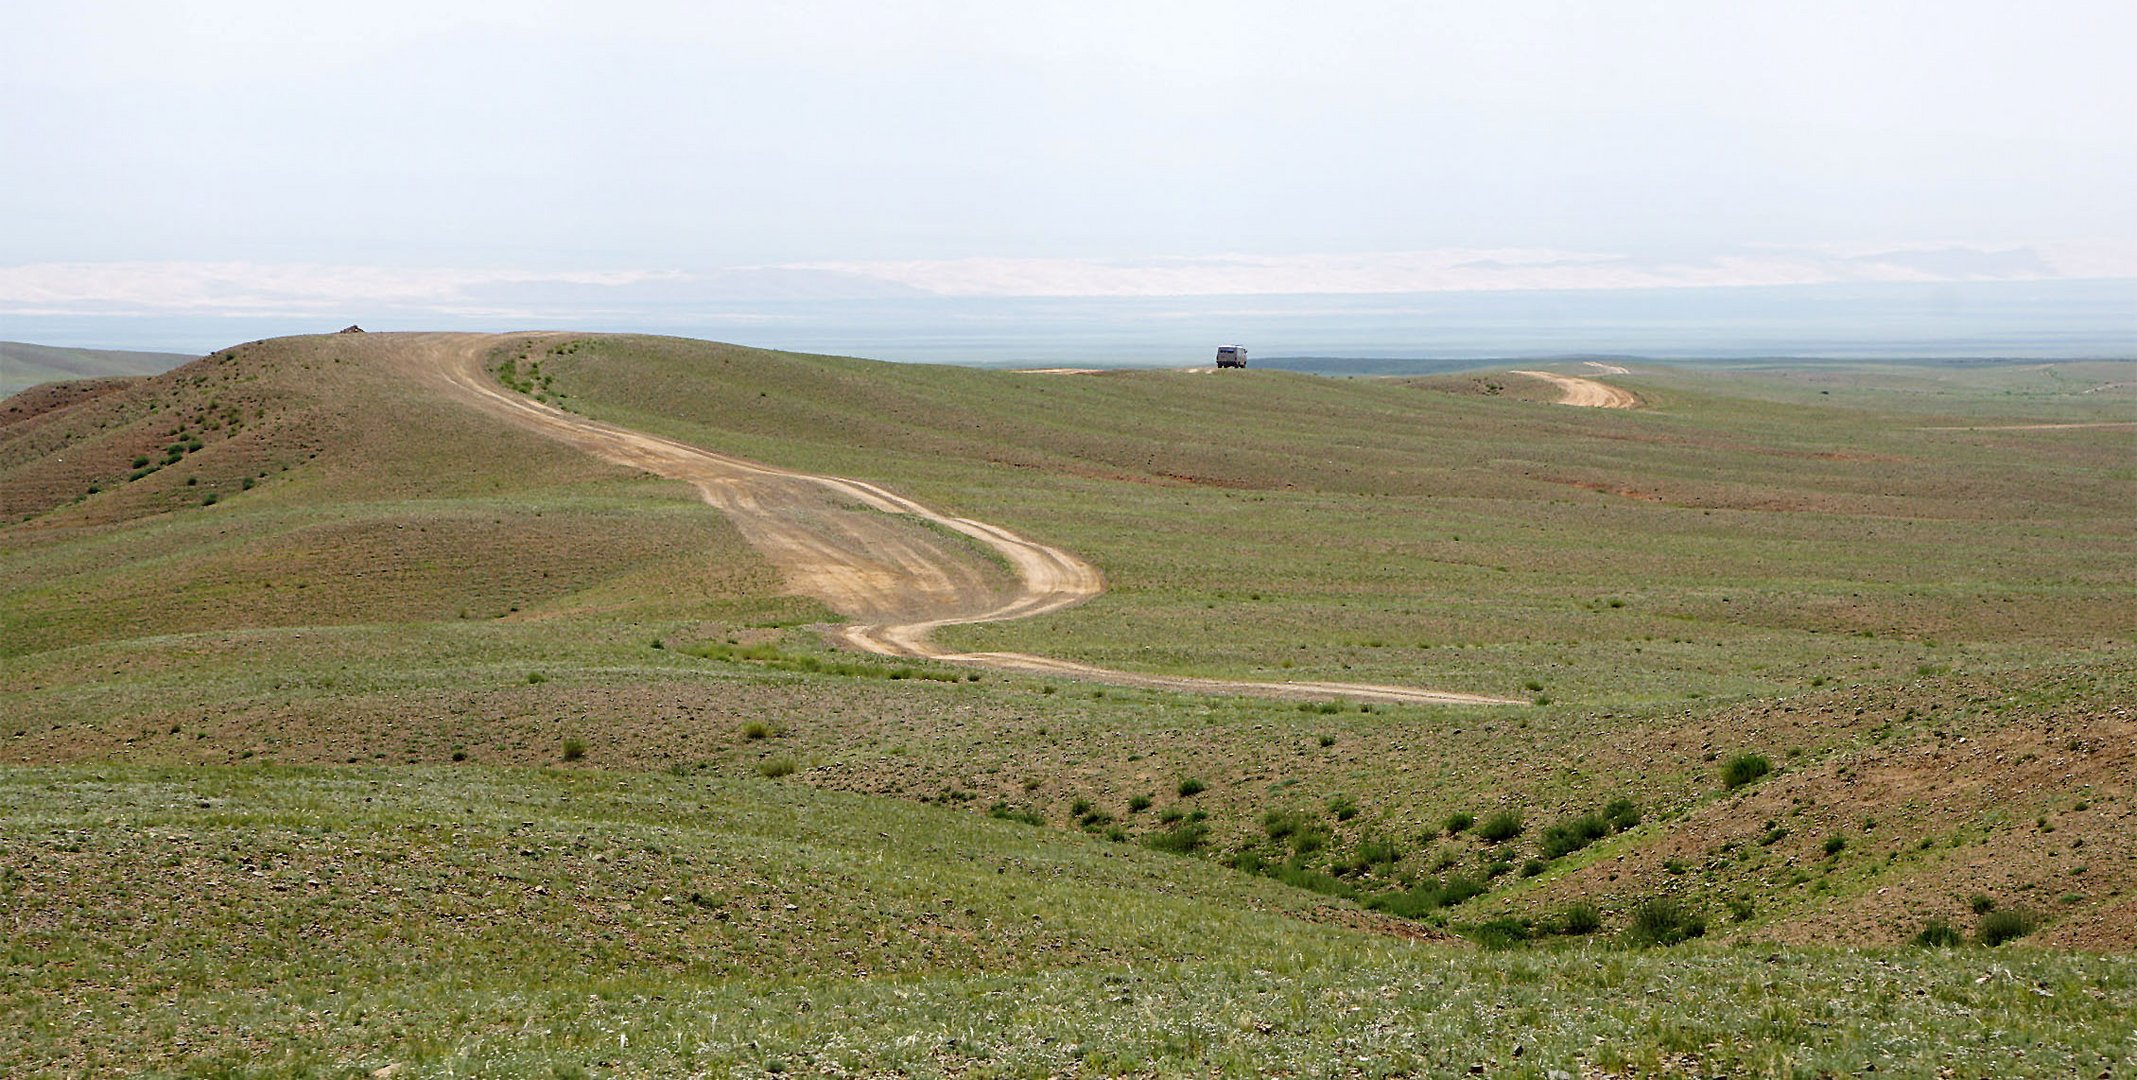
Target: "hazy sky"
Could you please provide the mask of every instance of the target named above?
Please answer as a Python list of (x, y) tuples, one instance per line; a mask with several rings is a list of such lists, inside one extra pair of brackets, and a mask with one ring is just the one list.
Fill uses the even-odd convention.
[(101, 2), (0, 5), (0, 312), (214, 303), (218, 296), (390, 291), (443, 295), (472, 282), (561, 280), (582, 285), (777, 280), (833, 290), (875, 285), (960, 295), (1403, 290), (2004, 277), (2137, 277), (2137, 3), (2107, 2), (1353, 3), (785, 3)]

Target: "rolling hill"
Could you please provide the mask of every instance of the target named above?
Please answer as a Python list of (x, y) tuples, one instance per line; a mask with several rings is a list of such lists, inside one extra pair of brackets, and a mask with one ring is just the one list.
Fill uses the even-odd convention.
[[(342, 335), (255, 342), (90, 393), (29, 393), (0, 408), (0, 732), (10, 934), (9, 1060), (76, 1072), (209, 1067), (245, 1071), (614, 1063), (627, 1070), (1296, 1071), (1355, 1046), (1361, 1072), (1852, 1071), (1875, 1050), (1926, 1068), (2050, 1075), (2131, 1064), (2116, 1028), (2137, 936), (2132, 494), (2133, 364), (1696, 371), (1649, 365), (1612, 377), (1644, 406), (1606, 412), (1521, 399), (1512, 375), (1340, 380), (1285, 372), (1033, 374), (796, 355), (662, 337), (549, 335)], [(1038, 617), (929, 627), (940, 648), (884, 657), (837, 647), (874, 618), (930, 619), (905, 582), (865, 609), (809, 572), (896, 550), (991, 597), (1029, 577), (986, 538), (1001, 533), (1056, 549), (1101, 571), (1103, 592)], [(1520, 704), (1402, 703), (1331, 691), (1288, 698), (1248, 683), (1438, 687)], [(1934, 926), (2025, 935), (1994, 953), (1909, 946)], [(2022, 1040), (1989, 1039), (1969, 1024), (1992, 1009)], [(824, 548), (767, 541), (763, 515)], [(1688, 1015), (1652, 993), (1664, 984), (1705, 1003)], [(1843, 985), (1883, 1007), (1834, 1011)], [(1071, 667), (987, 664), (1009, 654)]]
[(139, 351), (82, 349), (0, 341), (0, 397), (7, 397), (43, 383), (104, 380), (152, 375), (166, 371), (195, 358), (185, 354)]

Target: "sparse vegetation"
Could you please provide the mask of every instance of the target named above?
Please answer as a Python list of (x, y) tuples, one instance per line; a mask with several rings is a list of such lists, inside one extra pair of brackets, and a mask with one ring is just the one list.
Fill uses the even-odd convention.
[[(89, 1029), (137, 1071), (551, 1073), (603, 1061), (644, 1074), (787, 1072), (1313, 1072), (1347, 1039), (1366, 1074), (1580, 1072), (1853, 1073), (1874, 1044), (1882, 1071), (2089, 1075), (2122, 1062), (2127, 963), (2059, 950), (2117, 935), (2131, 880), (2120, 757), (2135, 669), (2117, 621), (2127, 503), (2113, 431), (1952, 435), (1925, 426), (2094, 416), (2115, 394), (1978, 393), (2014, 368), (1938, 369), (1937, 389), (1802, 411), (1788, 377), (1655, 375), (1669, 412), (1592, 417), (1381, 382), (1270, 378), (1208, 391), (1165, 373), (1057, 381), (596, 337), (521, 358), (582, 411), (763, 460), (866, 480), (1060, 544), (1104, 568), (1112, 594), (1033, 624), (944, 629), (941, 641), (1168, 673), (1400, 683), (1561, 698), (1558, 708), (1291, 704), (968, 672), (829, 649), (814, 630), (837, 616), (798, 598), (692, 491), (446, 410), (364, 363), (318, 363), (297, 380), (252, 363), (205, 389), (158, 381), (159, 411), (107, 396), (94, 472), (55, 473), (47, 508), (37, 465), (0, 467), (11, 525), (0, 555), (7, 760), (96, 764), (13, 773), (0, 884), (22, 925), (71, 928), (72, 936), (19, 942), (0, 1072), (96, 1073), (66, 1032)], [(1982, 953), (1902, 950), (1922, 917), (1991, 886), (2054, 917), (1980, 984)], [(1626, 898), (1668, 893), (1723, 941), (1647, 953), (1553, 942), (1579, 904), (1617, 930)], [(1747, 745), (1786, 765), (1784, 782), (1717, 795), (1717, 774)], [(252, 932), (301, 915), (326, 940), (301, 954), (249, 951)], [(1350, 932), (1526, 936), (1516, 955)], [(256, 389), (243, 441), (190, 411)], [(1458, 806), (1526, 814), (1538, 828), (1489, 841)], [(1200, 453), (1217, 415), (1269, 434), (1220, 456)], [(1578, 570), (1601, 560), (1643, 575), (1630, 605)], [(290, 989), (274, 1000), (196, 993), (194, 978)], [(42, 887), (55, 865), (91, 904), (75, 916)], [(1509, 438), (1539, 447), (1535, 475), (1496, 465)], [(272, 476), (256, 493), (192, 514), (196, 500)], [(1522, 1059), (1492, 1056), (1508, 1022), (1524, 1024)], [(2001, 806), (1975, 797), (1985, 778), (2029, 792)], [(602, 750), (550, 769), (567, 735)], [(142, 788), (137, 761), (188, 763)], [(1851, 949), (1734, 948), (1773, 937)], [(1863, 541), (1892, 520), (1907, 522), (1904, 544)], [(1951, 1018), (1994, 1016), (2002, 1044)], [(92, 916), (148, 909), (155, 925)], [(1304, 1021), (1269, 1001), (1310, 1001)]]
[(562, 761), (571, 762), (577, 762), (585, 757), (588, 749), (587, 744), (582, 738), (574, 737), (567, 737), (562, 741), (561, 752)]

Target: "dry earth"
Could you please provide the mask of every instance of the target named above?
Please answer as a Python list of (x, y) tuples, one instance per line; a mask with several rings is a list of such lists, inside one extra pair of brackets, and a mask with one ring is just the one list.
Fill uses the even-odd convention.
[[(1523, 704), (1514, 700), (1388, 685), (1314, 682), (1270, 683), (1137, 674), (1022, 653), (960, 653), (942, 649), (929, 638), (941, 626), (1033, 617), (1080, 604), (1104, 591), (1100, 571), (1074, 555), (984, 522), (950, 517), (883, 488), (860, 481), (787, 471), (575, 415), (504, 389), (490, 378), (484, 362), (496, 350), (528, 338), (462, 334), (373, 335), (387, 360), (415, 379), (467, 404), (610, 461), (692, 484), (707, 503), (722, 511), (799, 593), (815, 597), (854, 621), (831, 631), (835, 641), (881, 655), (920, 658), (1014, 672), (1175, 691), (1249, 695), (1289, 699), (1408, 703)], [(949, 539), (910, 525), (916, 520), (976, 541), (1007, 562), (1015, 581), (1006, 584), (992, 566)]]
[[(1554, 384), (1562, 392), (1559, 404), (1588, 407), (1627, 409), (1639, 407), (1643, 402), (1636, 394), (1588, 378), (1558, 375), (1534, 370), (1513, 370), (1511, 374), (1527, 376)], [(1603, 373), (1625, 373), (1625, 369), (1617, 368)]]

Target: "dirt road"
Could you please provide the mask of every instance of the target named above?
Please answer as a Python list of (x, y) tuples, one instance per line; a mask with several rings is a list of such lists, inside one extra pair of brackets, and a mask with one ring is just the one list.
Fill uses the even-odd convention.
[[(1636, 394), (1592, 379), (1530, 370), (1515, 370), (1510, 373), (1547, 381), (1557, 386), (1561, 393), (1559, 404), (1575, 406), (1626, 409), (1639, 407), (1643, 402)], [(1613, 373), (1625, 373), (1624, 369), (1618, 368)]]
[[(496, 347), (527, 338), (465, 334), (370, 335), (388, 361), (411, 377), (480, 410), (616, 463), (689, 483), (780, 570), (790, 590), (819, 599), (852, 621), (829, 631), (835, 640), (880, 655), (921, 658), (1000, 670), (1158, 689), (1292, 699), (1400, 703), (1523, 704), (1515, 700), (1385, 685), (1308, 682), (1273, 683), (1136, 674), (1021, 653), (955, 653), (935, 645), (929, 637), (938, 627), (1030, 617), (1060, 610), (1098, 596), (1105, 586), (1099, 570), (1071, 554), (983, 522), (948, 516), (870, 483), (779, 469), (557, 410), (499, 386), (484, 366)], [(1005, 575), (988, 558), (943, 532), (967, 538), (1005, 559), (1012, 573)]]

